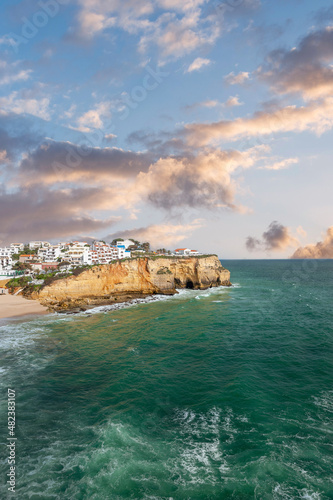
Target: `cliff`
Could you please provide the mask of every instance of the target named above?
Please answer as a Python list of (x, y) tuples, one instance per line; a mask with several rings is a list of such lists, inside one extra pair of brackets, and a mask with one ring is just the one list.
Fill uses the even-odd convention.
[(78, 276), (73, 276), (57, 280), (37, 292), (33, 292), (30, 298), (39, 300), (41, 304), (58, 311), (121, 302), (136, 298), (154, 294), (175, 294), (177, 288), (203, 289), (223, 285), (230, 286), (230, 274), (228, 270), (224, 269), (216, 255), (207, 257), (169, 258), (140, 258), (116, 262), (106, 265), (95, 266), (83, 272)]

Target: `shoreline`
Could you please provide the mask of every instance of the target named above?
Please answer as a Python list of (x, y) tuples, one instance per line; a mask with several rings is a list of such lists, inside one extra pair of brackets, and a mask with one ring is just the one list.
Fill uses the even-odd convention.
[(152, 294), (150, 295), (144, 295), (136, 297), (129, 298), (125, 300), (114, 302), (97, 303), (93, 305), (88, 305), (82, 308), (76, 308), (65, 310), (59, 310), (54, 312), (59, 315), (74, 315), (78, 314), (89, 315), (95, 313), (102, 313), (120, 310), (136, 305), (146, 304), (154, 302), (158, 302), (172, 298), (179, 294)]
[(42, 305), (37, 301), (24, 298), (22, 295), (16, 295), (18, 296), (7, 294), (0, 294), (0, 320), (8, 319), (17, 318), (24, 316), (33, 315), (44, 315), (49, 313), (48, 308)]
[(110, 300), (99, 301), (93, 304), (87, 304), (82, 307), (75, 307), (67, 309), (62, 309), (54, 310), (53, 312), (60, 315), (67, 315), (86, 314), (88, 315), (94, 312), (104, 312), (115, 311), (136, 305), (145, 304), (162, 301), (178, 297), (187, 292), (192, 292), (196, 293), (201, 292), (206, 292), (210, 290), (218, 290), (222, 288), (232, 288), (234, 285), (222, 285), (214, 287), (210, 287), (199, 289), (188, 289), (184, 288), (176, 289), (175, 293), (138, 294), (134, 294), (131, 296), (123, 297), (123, 299), (118, 301)]
[[(2, 320), (17, 319), (25, 317), (38, 316), (55, 313), (60, 316), (65, 315), (74, 315), (78, 314), (89, 315), (96, 313), (103, 313), (115, 311), (137, 305), (146, 304), (165, 300), (176, 297), (188, 290), (186, 289), (179, 289), (171, 294), (134, 294), (125, 298), (125, 295), (121, 301), (106, 300), (92, 304), (88, 304), (83, 307), (74, 307), (69, 309), (51, 310), (47, 307), (40, 304), (37, 300), (27, 299), (22, 295), (16, 296), (7, 294), (0, 297), (0, 320), (2, 325)], [(230, 286), (223, 285), (216, 287), (210, 287), (203, 289), (196, 289), (190, 291), (194, 292), (202, 292), (213, 289), (230, 288)], [(3, 300), (6, 296), (7, 300)]]

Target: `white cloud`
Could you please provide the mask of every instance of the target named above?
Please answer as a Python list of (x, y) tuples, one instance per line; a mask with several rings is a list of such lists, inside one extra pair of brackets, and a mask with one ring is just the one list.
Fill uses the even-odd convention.
[(188, 137), (188, 143), (197, 147), (212, 143), (224, 139), (234, 139), (240, 137), (249, 137), (261, 135), (270, 135), (275, 133), (288, 132), (300, 132), (308, 130), (316, 133), (320, 135), (333, 127), (333, 98), (328, 98), (318, 102), (312, 102), (305, 106), (298, 107), (293, 105), (267, 112), (258, 112), (248, 118), (238, 118), (234, 120), (226, 120), (204, 124), (199, 123), (186, 125), (185, 132)]
[(81, 38), (91, 38), (114, 26), (122, 29), (130, 34), (139, 36), (138, 48), (141, 53), (145, 53), (151, 45), (158, 48), (161, 61), (178, 58), (183, 56), (205, 45), (214, 43), (220, 33), (220, 25), (215, 16), (203, 17), (201, 8), (208, 0), (188, 0), (181, 2), (174, 0), (112, 0), (107, 2), (100, 0), (78, 0), (81, 9), (78, 15), (78, 28), (76, 34)]
[(17, 45), (17, 41), (16, 41), (11, 37), (9, 35), (5, 35), (1, 37), (0, 38), (0, 45), (9, 45), (13, 47), (15, 47)]
[(199, 107), (210, 108), (214, 108), (223, 106), (223, 104), (216, 100), (207, 100), (205, 101), (200, 102), (192, 103), (194, 104), (184, 106), (184, 110), (185, 109), (188, 111), (195, 109)]
[(259, 169), (272, 170), (279, 170), (286, 169), (291, 165), (299, 163), (299, 159), (297, 158), (288, 158), (290, 159), (285, 159), (281, 161), (275, 162), (271, 164), (267, 165), (263, 167), (259, 167)]
[(214, 100), (208, 100), (200, 103), (198, 104), (201, 106), (209, 108), (217, 107), (218, 106), (222, 104), (218, 102), (220, 101)]
[(292, 258), (299, 259), (333, 259), (333, 226), (328, 228), (325, 236), (322, 241), (320, 241), (315, 244), (309, 244), (304, 247), (298, 248), (292, 256)]
[(110, 133), (111, 134), (106, 134), (104, 137), (104, 139), (108, 142), (110, 142), (117, 138), (117, 135)]
[(248, 81), (249, 81), (250, 77), (250, 76), (249, 72), (241, 72), (236, 75), (233, 71), (224, 78), (224, 79), (228, 85), (242, 85)]
[(63, 113), (63, 117), (67, 118), (71, 118), (73, 117), (76, 110), (76, 105), (74, 104), (72, 104), (68, 110)]
[(203, 67), (211, 64), (211, 60), (198, 57), (192, 62), (186, 71), (188, 73), (199, 70)]
[(206, 150), (193, 157), (174, 158), (170, 157), (160, 159), (149, 167), (148, 172), (140, 172), (136, 180), (133, 192), (139, 199), (148, 200), (156, 206), (170, 211), (184, 207), (223, 208), (243, 212), (245, 208), (235, 204), (234, 197), (237, 187), (233, 174), (236, 170), (253, 167), (267, 150), (267, 146), (258, 146), (243, 152), (237, 151)]
[(239, 101), (239, 97), (237, 96), (230, 96), (229, 98), (224, 104), (225, 107), (235, 107), (243, 105), (243, 103)]
[(0, 105), (4, 111), (11, 112), (18, 114), (30, 114), (39, 118), (46, 120), (50, 120), (50, 112), (49, 108), (50, 102), (49, 98), (45, 97), (40, 99), (26, 99), (18, 97), (18, 93), (15, 91), (10, 94), (9, 96), (0, 98)]
[(84, 33), (85, 37), (90, 38), (101, 32), (107, 28), (114, 26), (116, 22), (116, 18), (112, 17), (108, 17), (105, 15), (96, 13), (91, 11), (84, 10), (80, 13), (79, 17), (82, 33)]
[(104, 124), (103, 120), (111, 116), (110, 108), (111, 106), (110, 102), (101, 102), (97, 104), (95, 108), (88, 111), (78, 118), (77, 122), (78, 126), (78, 130), (85, 132), (90, 132), (92, 128), (98, 129), (102, 128)]
[(5, 60), (0, 60), (0, 85), (6, 85), (11, 84), (18, 81), (25, 81), (29, 79), (32, 72), (32, 70), (28, 69), (21, 69), (21, 70), (17, 68), (19, 62), (14, 63), (9, 65)]

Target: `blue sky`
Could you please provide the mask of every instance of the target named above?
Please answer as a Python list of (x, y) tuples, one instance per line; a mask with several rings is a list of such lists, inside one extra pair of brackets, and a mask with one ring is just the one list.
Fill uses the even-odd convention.
[[(297, 251), (299, 256), (333, 256), (331, 187), (332, 183), (331, 151), (333, 119), (333, 10), (331, 2), (242, 0), (215, 1), (185, 0), (181, 3), (174, 0), (24, 0), (2, 2), (0, 24), (0, 168), (2, 178), (0, 237), (2, 244), (15, 240), (44, 239), (55, 241), (77, 237), (90, 238), (120, 235), (150, 240), (154, 247), (189, 246), (206, 252), (213, 251), (225, 258), (285, 258)], [(322, 246), (308, 246), (322, 240)]]

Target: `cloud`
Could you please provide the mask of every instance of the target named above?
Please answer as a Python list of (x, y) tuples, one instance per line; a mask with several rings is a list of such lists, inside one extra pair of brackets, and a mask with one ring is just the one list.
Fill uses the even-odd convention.
[(217, 100), (207, 100), (200, 102), (194, 103), (190, 105), (184, 106), (184, 109), (189, 111), (190, 110), (200, 107), (213, 108), (219, 107), (224, 108), (228, 108), (240, 106), (244, 104), (245, 103), (240, 102), (238, 96), (230, 96), (224, 103), (220, 102)]
[(7, 34), (1, 37), (0, 38), (0, 45), (7, 45), (13, 47), (18, 43), (11, 37)]
[(299, 93), (306, 99), (316, 99), (331, 96), (333, 92), (333, 26), (316, 31), (304, 37), (300, 42), (298, 46), (289, 50), (281, 49), (272, 51), (267, 57), (264, 65), (259, 67), (256, 74), (259, 79), (269, 84), (274, 91), (279, 94), (295, 93)]
[(99, 220), (88, 213), (93, 210), (107, 210), (110, 193), (97, 188), (53, 190), (40, 185), (27, 188), (22, 188), (18, 191), (6, 192), (3, 188), (0, 193), (0, 211), (2, 215), (0, 222), (0, 233), (11, 235), (5, 243), (15, 240), (29, 241), (32, 237), (37, 239), (66, 237), (74, 234), (91, 232), (109, 227), (119, 219), (108, 217)]
[(5, 60), (0, 60), (0, 85), (5, 85), (12, 84), (19, 81), (25, 81), (29, 79), (31, 74), (32, 70), (28, 69), (19, 69), (17, 66), (19, 65), (19, 61), (15, 62), (16, 63), (8, 64)]
[(115, 180), (135, 178), (140, 171), (147, 171), (154, 157), (148, 153), (138, 153), (115, 148), (106, 148), (92, 147), (88, 145), (79, 145), (63, 141), (49, 141), (43, 143), (24, 158), (19, 166), (18, 173), (16, 180), (25, 185), (42, 184), (52, 185), (58, 183), (70, 183), (77, 182), (81, 184), (98, 185), (112, 184)]
[(299, 243), (297, 239), (290, 234), (290, 230), (286, 227), (274, 220), (269, 226), (267, 230), (263, 233), (261, 239), (251, 236), (246, 239), (246, 246), (247, 250), (251, 251), (259, 251), (263, 250), (268, 251), (276, 251), (278, 252), (283, 251), (290, 246), (295, 246)]
[(167, 158), (161, 159), (151, 165), (146, 173), (139, 173), (134, 187), (137, 195), (151, 203), (157, 207), (172, 211), (183, 207), (216, 209), (221, 208), (243, 212), (244, 208), (235, 204), (234, 198), (237, 187), (232, 175), (238, 168), (248, 168), (254, 165), (261, 157), (265, 148), (257, 147), (244, 152), (212, 150), (202, 151), (196, 156), (189, 155), (178, 158)]
[(0, 150), (0, 165), (3, 164), (4, 164), (8, 163), (9, 159), (7, 155), (7, 151), (5, 150)]
[(208, 28), (203, 26), (204, 24), (200, 18), (200, 14), (197, 10), (196, 12), (186, 13), (180, 20), (173, 14), (167, 14), (163, 15), (156, 21), (155, 21), (141, 38), (138, 46), (141, 53), (146, 53), (150, 45), (157, 46), (159, 50), (161, 60), (166, 61), (182, 57), (204, 46), (214, 44), (220, 33), (220, 28), (217, 22), (209, 24)]
[(205, 4), (207, 0), (189, 0), (182, 2), (177, 2), (173, 0), (114, 0), (107, 2), (100, 0), (79, 0), (80, 10), (78, 15), (77, 24), (72, 30), (71, 38), (80, 40), (89, 39), (101, 34), (109, 28), (119, 28), (131, 35), (138, 36), (138, 50), (145, 54), (149, 47), (157, 47), (162, 60), (179, 58), (205, 45), (214, 43), (220, 33), (220, 27), (218, 21), (214, 16), (202, 17), (201, 7)]
[(190, 111), (199, 107), (210, 108), (214, 108), (219, 106), (223, 106), (223, 104), (216, 100), (205, 100), (207, 101), (198, 102), (188, 105), (184, 106), (183, 109), (187, 111)]
[(233, 71), (226, 76), (224, 78), (225, 82), (230, 85), (243, 85), (247, 82), (248, 82), (250, 78), (250, 74), (247, 72), (241, 72), (236, 75)]
[(204, 225), (204, 221), (201, 219), (197, 219), (188, 224), (162, 224), (152, 225), (135, 229), (117, 232), (107, 236), (106, 240), (117, 238), (133, 238), (142, 241), (150, 241), (152, 248), (156, 249), (161, 247), (172, 248), (172, 246), (187, 238), (196, 230)]
[(104, 124), (103, 120), (106, 118), (110, 118), (111, 114), (110, 110), (111, 106), (111, 102), (99, 102), (95, 107), (95, 108), (88, 111), (78, 118), (77, 122), (78, 126), (78, 130), (85, 132), (90, 132), (91, 128), (99, 129), (103, 128)]
[(298, 234), (302, 237), (306, 237), (307, 235), (307, 233), (302, 226), (298, 226), (296, 231), (297, 231)]
[(321, 241), (315, 244), (310, 244), (303, 247), (299, 247), (292, 256), (291, 258), (298, 259), (333, 259), (333, 225), (327, 229), (326, 236), (323, 241)]
[(208, 107), (206, 108), (211, 108), (219, 106), (221, 104), (216, 100), (207, 100), (200, 103), (199, 102), (199, 106)]
[(28, 151), (39, 143), (41, 139), (40, 133), (35, 130), (34, 129), (31, 118), (19, 116), (12, 114), (0, 114), (0, 150), (5, 150), (8, 158), (11, 162), (20, 155)]
[(149, 17), (154, 11), (155, 8), (153, 0), (113, 0), (106, 2), (103, 0), (77, 0), (80, 7), (78, 15), (78, 25), (76, 28), (77, 33), (84, 38), (91, 38), (100, 34), (108, 28), (116, 26), (121, 28), (128, 32), (132, 32), (147, 26)]
[(222, 0), (218, 0), (220, 1), (214, 3), (215, 9), (217, 14), (221, 14), (224, 17), (229, 18), (233, 18), (243, 16), (247, 18), (253, 12), (249, 12), (260, 8), (261, 4), (261, 0), (229, 0), (226, 2)]
[(251, 251), (257, 251), (261, 249), (262, 247), (262, 242), (258, 239), (254, 237), (248, 236), (246, 240), (246, 246), (247, 250)]
[[(103, 218), (96, 219), (91, 215), (103, 209), (107, 214), (127, 210), (135, 220), (137, 211), (145, 204), (170, 213), (174, 215), (189, 209), (227, 210), (243, 213), (247, 210), (235, 199), (240, 187), (236, 174), (241, 170), (253, 167), (267, 158), (269, 147), (259, 146), (243, 151), (204, 148), (196, 154), (180, 147), (178, 153), (171, 157), (168, 143), (159, 142), (155, 137), (149, 139), (157, 142), (145, 152), (138, 152), (111, 147), (92, 147), (86, 144), (80, 145), (62, 141), (55, 141), (48, 139), (26, 153), (11, 175), (8, 185), (12, 190), (21, 190), (25, 198), (31, 197), (30, 204), (23, 207), (27, 217), (37, 217), (36, 202), (41, 212), (41, 217), (46, 219), (50, 213), (50, 228), (54, 219), (53, 212), (68, 221), (68, 227), (74, 228), (74, 220), (88, 219), (89, 227), (101, 226)], [(65, 210), (61, 213), (47, 204), (57, 197)], [(3, 148), (0, 141), (0, 149), (7, 151), (5, 139)], [(73, 234), (77, 234), (81, 231), (76, 228)], [(32, 222), (26, 225), (33, 228)], [(103, 133), (100, 139), (104, 140)]]
[(45, 120), (47, 121), (50, 120), (50, 111), (49, 107), (50, 103), (50, 99), (46, 97), (38, 99), (32, 98), (21, 98), (16, 90), (9, 95), (9, 96), (0, 98), (0, 107), (5, 111), (14, 113), (19, 114), (29, 114)]
[(298, 158), (288, 158), (290, 159), (285, 159), (281, 161), (275, 162), (271, 164), (266, 165), (263, 167), (259, 167), (259, 169), (272, 170), (279, 170), (286, 169), (291, 165), (296, 164), (300, 161), (299, 160)]
[(98, 13), (84, 9), (80, 12), (79, 16), (79, 20), (81, 33), (86, 38), (92, 38), (101, 32), (110, 27), (115, 26), (116, 22), (116, 17), (108, 17), (102, 13)]
[(124, 208), (133, 211), (138, 204), (147, 203), (171, 212), (186, 208), (223, 208), (231, 210), (242, 211), (243, 207), (235, 203), (234, 198), (238, 187), (233, 177), (237, 169), (250, 168), (263, 158), (263, 154), (267, 151), (266, 147), (252, 148), (244, 152), (235, 151), (205, 150), (196, 156), (184, 152), (177, 156), (160, 156), (158, 146), (154, 153), (148, 152), (141, 153), (112, 148), (101, 148), (83, 147), (67, 142), (60, 142), (48, 140), (25, 156), (11, 180), (10, 185), (16, 187), (31, 188), (36, 185), (43, 185), (59, 191), (64, 187), (75, 185), (85, 189), (89, 186), (109, 191), (110, 198), (108, 207), (114, 209)]
[(224, 106), (228, 108), (228, 107), (232, 107), (241, 106), (243, 103), (240, 102), (238, 96), (230, 96), (228, 100), (224, 103)]
[(106, 134), (104, 137), (104, 138), (106, 141), (106, 142), (110, 143), (108, 142), (113, 142), (117, 137), (117, 135), (110, 133), (111, 134)]
[(70, 108), (63, 112), (63, 116), (60, 118), (66, 118), (68, 119), (73, 117), (77, 106), (75, 104), (71, 104)]
[(247, 137), (285, 132), (300, 132), (308, 130), (320, 134), (332, 128), (333, 124), (333, 98), (327, 98), (319, 102), (312, 102), (305, 106), (298, 107), (294, 105), (276, 109), (268, 112), (263, 111), (257, 112), (251, 117), (247, 118), (240, 118), (233, 120), (226, 120), (205, 124), (192, 124), (186, 125), (183, 133), (187, 138), (188, 143), (192, 146), (199, 147), (223, 139), (233, 139), (243, 137)]
[(211, 64), (211, 60), (198, 57), (192, 62), (186, 71), (188, 73), (199, 70), (203, 67)]
[(160, 7), (166, 10), (174, 10), (172, 9), (178, 10), (184, 12), (190, 11), (197, 8), (202, 5), (206, 3), (207, 0), (183, 0), (183, 2), (179, 2), (178, 0), (158, 0), (157, 3)]

